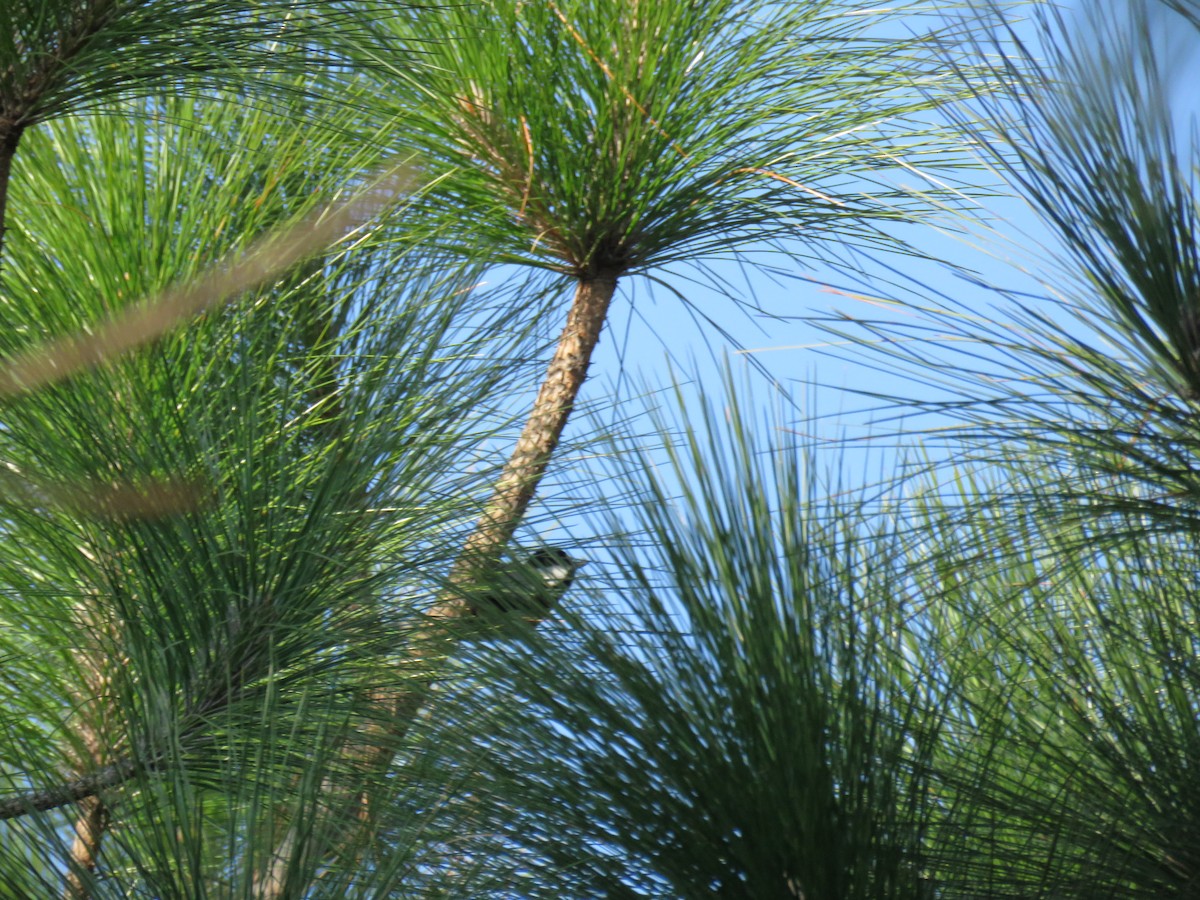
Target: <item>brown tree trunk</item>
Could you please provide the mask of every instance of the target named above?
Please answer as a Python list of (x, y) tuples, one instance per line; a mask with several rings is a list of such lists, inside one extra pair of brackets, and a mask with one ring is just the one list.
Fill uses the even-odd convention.
[[(457, 588), (468, 586), (477, 573), (495, 563), (516, 530), (537, 489), (570, 416), (604, 326), (620, 272), (614, 268), (577, 281), (573, 303), (535, 402), (515, 447), (473, 532), (469, 535), (451, 573), (451, 587), (428, 612), (428, 624), (413, 639), (405, 658), (418, 670), (432, 671), (454, 648), (457, 633), (446, 625), (452, 620), (473, 614), (470, 602)], [(412, 678), (413, 688), (378, 690), (372, 700), (382, 714), (380, 720), (390, 724), (390, 736), (378, 724), (368, 730), (374, 740), (362, 747), (349, 749), (373, 772), (385, 771), (408, 729), (425, 704), (431, 684), (428, 677)], [(355, 799), (365, 823), (372, 815), (365, 794)]]
[(20, 125), (0, 124), (0, 259), (1, 261), (6, 227), (6, 212), (12, 163), (23, 129)]
[[(112, 744), (112, 729), (109, 722), (113, 660), (106, 648), (112, 646), (110, 626), (101, 619), (98, 595), (93, 594), (77, 608), (77, 622), (85, 643), (73, 651), (81, 674), (76, 703), (79, 721), (77, 734), (83, 745), (76, 764), (81, 771), (94, 770), (105, 765), (111, 756), (120, 753), (121, 746)], [(80, 799), (77, 803), (73, 842), (67, 861), (63, 900), (88, 900), (91, 896), (88, 877), (95, 871), (103, 837), (110, 822), (110, 809), (98, 793)]]
[(85, 879), (85, 873), (91, 874), (95, 869), (102, 839), (109, 821), (109, 811), (100, 796), (91, 796), (80, 801), (78, 805), (78, 816), (74, 825), (75, 835), (72, 845), (63, 900), (86, 900), (92, 895)]
[[(466, 541), (451, 576), (452, 584), (467, 584), (474, 573), (494, 563), (513, 535), (533, 497), (566, 425), (586, 376), (593, 352), (598, 343), (616, 287), (619, 274), (618, 270), (605, 270), (577, 282), (573, 304), (532, 410), (514, 449), (474, 530)], [(460, 596), (444, 596), (430, 611), (431, 616), (445, 618), (461, 617), (469, 612), (469, 603)]]

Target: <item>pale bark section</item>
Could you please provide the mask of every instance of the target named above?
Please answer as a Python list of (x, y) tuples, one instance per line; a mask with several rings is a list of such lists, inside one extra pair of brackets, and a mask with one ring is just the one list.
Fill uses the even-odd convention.
[(102, 838), (108, 826), (109, 814), (106, 806), (99, 796), (91, 796), (80, 801), (78, 805), (79, 812), (74, 826), (75, 834), (70, 853), (70, 860), (64, 892), (64, 900), (88, 900), (91, 895), (90, 891), (83, 874), (95, 872)]
[[(465, 543), (452, 575), (453, 583), (469, 583), (472, 573), (493, 563), (510, 540), (534, 495), (568, 420), (579, 392), (585, 380), (593, 352), (598, 343), (617, 284), (618, 272), (610, 269), (578, 283), (566, 323), (527, 422), (475, 529)], [(469, 614), (469, 605), (464, 598), (452, 596), (443, 598), (429, 611), (432, 617), (452, 618)]]
[[(109, 626), (101, 623), (96, 608), (100, 601), (94, 596), (77, 608), (77, 618), (84, 645), (74, 650), (80, 674), (76, 706), (79, 718), (77, 733), (83, 745), (76, 764), (82, 772), (104, 768), (110, 754), (121, 752), (120, 742), (113, 744), (108, 712), (111, 698), (112, 669), (117, 663), (104, 648), (112, 645)], [(72, 847), (67, 860), (63, 894), (64, 900), (90, 900), (89, 876), (95, 871), (103, 837), (109, 825), (110, 811), (98, 792), (78, 800)]]

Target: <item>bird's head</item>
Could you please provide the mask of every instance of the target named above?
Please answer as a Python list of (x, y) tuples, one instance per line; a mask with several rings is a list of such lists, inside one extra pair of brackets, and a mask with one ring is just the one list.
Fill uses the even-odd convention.
[(560, 547), (543, 547), (533, 552), (528, 559), (528, 563), (544, 582), (546, 588), (553, 593), (560, 593), (570, 586), (577, 570), (589, 561), (573, 558)]

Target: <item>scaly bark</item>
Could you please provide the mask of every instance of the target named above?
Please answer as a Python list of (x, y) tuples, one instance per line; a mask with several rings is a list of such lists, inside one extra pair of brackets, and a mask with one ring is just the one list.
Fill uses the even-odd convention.
[(110, 811), (99, 796), (84, 798), (78, 805), (79, 811), (74, 827), (75, 833), (70, 855), (63, 900), (87, 900), (91, 895), (84, 873), (94, 873), (100, 849), (101, 839), (108, 825)]
[(5, 122), (0, 119), (0, 261), (3, 257), (4, 238), (6, 231), (6, 215), (12, 162), (23, 130), (22, 126)]
[[(586, 376), (594, 350), (598, 343), (617, 284), (619, 270), (607, 269), (579, 280), (567, 320), (532, 410), (514, 449), (474, 530), (466, 541), (451, 576), (452, 584), (470, 584), (473, 574), (494, 563), (515, 532), (536, 491), (566, 425)], [(451, 618), (469, 614), (470, 606), (466, 598), (454, 595), (444, 597), (429, 611), (432, 617)]]
[[(93, 594), (77, 610), (79, 633), (84, 636), (84, 644), (74, 650), (80, 675), (76, 704), (79, 719), (78, 734), (81, 743), (75, 764), (82, 771), (101, 768), (109, 761), (110, 755), (121, 752), (120, 742), (113, 743), (110, 694), (115, 661), (105, 648), (112, 645), (111, 628), (100, 619), (97, 595)], [(97, 793), (78, 800), (73, 842), (66, 861), (64, 900), (90, 900), (90, 875), (95, 871), (103, 837), (110, 822), (110, 810), (102, 797)]]

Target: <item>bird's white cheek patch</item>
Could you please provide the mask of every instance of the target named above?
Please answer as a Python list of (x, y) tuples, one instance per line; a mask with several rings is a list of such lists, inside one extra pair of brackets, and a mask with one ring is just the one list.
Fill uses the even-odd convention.
[(564, 565), (555, 565), (544, 570), (544, 578), (548, 584), (553, 584), (558, 583), (564, 580), (572, 574), (571, 568)]

